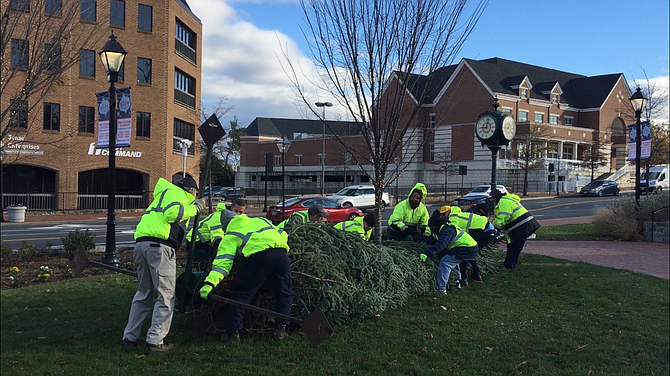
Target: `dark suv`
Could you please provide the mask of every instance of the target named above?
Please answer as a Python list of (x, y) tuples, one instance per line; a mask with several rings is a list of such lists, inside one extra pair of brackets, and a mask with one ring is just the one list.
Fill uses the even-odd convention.
[(585, 196), (592, 195), (601, 196), (609, 194), (615, 195), (619, 195), (619, 188), (617, 183), (612, 181), (604, 180), (595, 180), (597, 181), (592, 181), (587, 185), (583, 187), (580, 191), (580, 196)]

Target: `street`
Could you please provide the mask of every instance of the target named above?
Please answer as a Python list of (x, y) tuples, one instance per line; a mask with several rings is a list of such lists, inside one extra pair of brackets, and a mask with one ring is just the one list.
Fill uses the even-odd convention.
[[(88, 230), (95, 236), (94, 241), (97, 246), (104, 246), (106, 239), (106, 229), (105, 218), (102, 214), (99, 219), (70, 223), (25, 223), (2, 226), (0, 233), (3, 242), (9, 243), (12, 249), (19, 249), (23, 242), (29, 243), (39, 247), (62, 245), (61, 238), (66, 236), (70, 232), (77, 229)], [(588, 216), (593, 215), (598, 207), (604, 206), (620, 198), (622, 196), (592, 197), (582, 197), (567, 194), (556, 197), (522, 199), (523, 204), (538, 220)], [(116, 225), (116, 246), (128, 246), (134, 244), (134, 230), (140, 218), (118, 219)], [(386, 226), (388, 219), (392, 212), (393, 208), (388, 208), (382, 214), (382, 226)], [(443, 203), (427, 205), (429, 213), (440, 208)], [(259, 213), (251, 215), (264, 215), (264, 213)]]

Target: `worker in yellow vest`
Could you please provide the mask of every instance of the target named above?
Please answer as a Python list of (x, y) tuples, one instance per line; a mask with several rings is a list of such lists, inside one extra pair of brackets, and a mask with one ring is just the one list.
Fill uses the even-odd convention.
[(346, 231), (359, 233), (364, 241), (368, 241), (376, 224), (376, 215), (372, 213), (368, 213), (363, 217), (356, 217), (354, 220), (341, 222), (334, 225), (335, 228)]

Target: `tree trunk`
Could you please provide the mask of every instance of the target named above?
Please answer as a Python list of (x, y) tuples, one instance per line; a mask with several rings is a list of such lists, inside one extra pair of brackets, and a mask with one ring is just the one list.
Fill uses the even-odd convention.
[(524, 169), (524, 175), (523, 192), (523, 196), (527, 196), (528, 192), (528, 181), (529, 167), (527, 162), (526, 165)]

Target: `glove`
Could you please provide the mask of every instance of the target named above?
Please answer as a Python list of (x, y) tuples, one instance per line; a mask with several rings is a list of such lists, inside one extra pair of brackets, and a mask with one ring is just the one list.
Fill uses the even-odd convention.
[(420, 253), (420, 258), (422, 262), (425, 262), (426, 261), (428, 257), (427, 255), (422, 253), (421, 255)]
[(207, 300), (209, 295), (213, 288), (213, 286), (208, 284), (205, 284), (200, 290), (200, 297), (205, 300)]
[(200, 198), (195, 201), (195, 205), (198, 211), (202, 214), (206, 214), (207, 206), (207, 200), (204, 196), (203, 198)]

